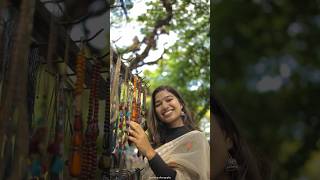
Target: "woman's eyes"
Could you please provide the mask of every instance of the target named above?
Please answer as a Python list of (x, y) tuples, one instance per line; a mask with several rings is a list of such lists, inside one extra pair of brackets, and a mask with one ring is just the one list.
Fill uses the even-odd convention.
[[(174, 99), (172, 98), (164, 100), (167, 102), (170, 102)], [(155, 107), (159, 107), (162, 103), (157, 103), (156, 102)]]
[(167, 99), (166, 102), (169, 102), (173, 99), (169, 98), (171, 99)]

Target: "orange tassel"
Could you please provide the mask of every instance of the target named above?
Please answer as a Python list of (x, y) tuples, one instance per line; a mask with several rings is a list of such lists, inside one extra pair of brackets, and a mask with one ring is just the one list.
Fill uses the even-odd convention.
[(70, 160), (70, 164), (69, 168), (70, 176), (71, 176), (75, 177), (80, 176), (81, 170), (81, 156), (79, 151), (78, 150), (74, 150), (74, 152), (73, 152)]

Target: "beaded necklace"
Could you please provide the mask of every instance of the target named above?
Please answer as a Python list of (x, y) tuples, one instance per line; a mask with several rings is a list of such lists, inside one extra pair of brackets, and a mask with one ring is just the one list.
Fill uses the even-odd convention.
[(72, 145), (72, 151), (70, 159), (69, 170), (70, 175), (74, 177), (76, 177), (80, 176), (81, 172), (81, 154), (80, 150), (81, 150), (83, 136), (82, 133), (82, 123), (81, 102), (81, 95), (83, 91), (84, 78), (85, 74), (85, 61), (84, 50), (82, 47), (76, 59), (76, 75), (77, 77), (75, 85), (75, 117), (73, 126)]
[(94, 179), (95, 177), (97, 166), (97, 146), (96, 141), (99, 133), (98, 124), (98, 120), (99, 102), (97, 96), (98, 76), (99, 76), (100, 66), (101, 66), (99, 62), (98, 62), (94, 65), (93, 70), (92, 83), (90, 92), (89, 103), (89, 110), (88, 114), (87, 127), (85, 133), (85, 139), (83, 147), (83, 161), (81, 169), (81, 178), (84, 179)]
[(137, 76), (134, 76), (133, 79), (133, 93), (132, 108), (131, 121), (138, 122), (138, 110), (137, 95), (137, 85), (138, 81), (137, 83), (138, 79)]

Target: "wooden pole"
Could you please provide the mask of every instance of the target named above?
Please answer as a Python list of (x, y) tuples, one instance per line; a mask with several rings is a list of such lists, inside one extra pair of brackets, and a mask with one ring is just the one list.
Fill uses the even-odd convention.
[[(10, 124), (16, 125), (16, 135), (15, 139), (14, 148), (13, 165), (11, 169), (11, 174), (9, 179), (15, 180), (16, 179), (22, 179), (26, 172), (29, 136), (28, 132), (27, 111), (27, 103), (26, 99), (27, 91), (27, 76), (28, 60), (29, 46), (30, 44), (33, 20), (33, 16), (35, 4), (35, 0), (22, 0), (21, 5), (19, 22), (14, 41), (14, 49), (9, 71), (9, 79), (10, 79), (8, 83), (7, 94), (4, 98), (4, 106), (1, 113), (0, 117), (0, 121), (5, 121), (13, 117), (16, 112), (16, 120), (15, 124), (12, 123)], [(4, 137), (4, 134), (1, 134), (0, 137)], [(2, 144), (2, 140), (0, 140), (0, 144)], [(5, 161), (0, 163), (6, 163)], [(10, 139), (11, 137), (7, 137)]]

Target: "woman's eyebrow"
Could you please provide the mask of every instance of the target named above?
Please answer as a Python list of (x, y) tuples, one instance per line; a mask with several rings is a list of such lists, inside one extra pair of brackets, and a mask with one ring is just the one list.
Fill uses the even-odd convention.
[[(161, 99), (165, 99), (169, 97), (174, 97), (172, 95), (168, 95), (163, 98)], [(155, 103), (157, 103), (161, 102), (161, 100), (156, 100)]]

